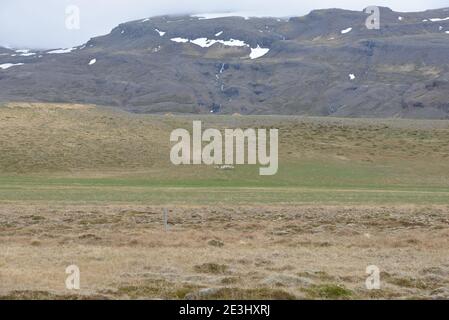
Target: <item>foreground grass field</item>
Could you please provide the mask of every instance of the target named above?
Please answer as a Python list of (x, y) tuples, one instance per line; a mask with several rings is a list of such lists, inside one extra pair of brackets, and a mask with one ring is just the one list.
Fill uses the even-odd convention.
[[(0, 205), (0, 243), (0, 297), (6, 298), (135, 299), (175, 298), (205, 299), (226, 298), (269, 299), (412, 298), (448, 298), (449, 266), (449, 206), (397, 206), (393, 207), (367, 206), (169, 206), (169, 230), (165, 230), (162, 216), (163, 208), (158, 206), (114, 205), (103, 206), (81, 205)], [(81, 291), (72, 291), (65, 289), (66, 267), (75, 263), (81, 270)], [(365, 288), (366, 268), (369, 264), (378, 266), (381, 272), (381, 290), (370, 291)]]
[[(94, 106), (75, 105), (12, 103), (0, 107), (0, 298), (86, 298), (168, 298), (212, 299), (221, 298), (327, 299), (388, 298), (449, 298), (449, 121), (433, 121), (276, 117), (136, 115)], [(204, 166), (172, 166), (169, 160), (171, 130), (178, 128), (190, 129), (195, 119), (203, 120), (203, 128), (279, 128), (279, 173), (271, 177), (259, 177), (258, 166), (238, 166), (230, 171)], [(70, 291), (65, 288), (65, 268), (72, 263), (81, 268), (81, 291)], [(365, 288), (366, 268), (376, 264), (381, 270), (382, 290), (370, 291)], [(164, 229), (162, 213), (164, 207), (169, 209), (169, 230)]]

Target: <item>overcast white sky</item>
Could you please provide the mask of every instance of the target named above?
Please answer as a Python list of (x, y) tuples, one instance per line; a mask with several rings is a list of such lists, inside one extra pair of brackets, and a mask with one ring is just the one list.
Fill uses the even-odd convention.
[[(114, 27), (120, 23), (132, 20), (165, 14), (206, 13), (221, 12), (242, 12), (247, 15), (262, 16), (287, 16), (304, 15), (314, 9), (327, 8), (339, 8), (361, 10), (370, 5), (388, 6), (396, 11), (422, 11), (428, 9), (447, 7), (449, 4), (448, 0), (318, 0), (312, 1), (290, 0), (148, 0), (0, 0), (0, 45), (18, 48), (51, 48), (68, 47), (84, 43), (91, 37), (108, 33)], [(67, 5), (77, 5), (80, 9), (80, 30), (67, 30), (66, 25), (66, 9)]]

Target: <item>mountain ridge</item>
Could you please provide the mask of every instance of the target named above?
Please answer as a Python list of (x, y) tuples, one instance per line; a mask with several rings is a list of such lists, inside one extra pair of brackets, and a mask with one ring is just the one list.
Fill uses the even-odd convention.
[(136, 113), (163, 113), (272, 114), (353, 117), (385, 117), (449, 119), (449, 55), (449, 8), (410, 13), (399, 13), (381, 6), (380, 10), (381, 30), (368, 30), (365, 25), (368, 15), (363, 12), (335, 9), (315, 10), (302, 17), (280, 18), (259, 18), (227, 17), (212, 19), (188, 16), (161, 16), (132, 21), (118, 25), (109, 34), (93, 38), (83, 45), (73, 48), (41, 51), (0, 49), (0, 66), (10, 66), (0, 70), (0, 101), (26, 101), (88, 103), (113, 106)]

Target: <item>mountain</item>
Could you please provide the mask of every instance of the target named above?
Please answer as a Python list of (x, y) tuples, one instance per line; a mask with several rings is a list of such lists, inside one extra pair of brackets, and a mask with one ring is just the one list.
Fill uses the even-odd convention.
[(0, 48), (0, 55), (5, 56), (3, 55), (13, 54), (14, 52), (10, 49), (5, 48), (1, 47)]
[(380, 11), (381, 30), (369, 30), (365, 25), (367, 13), (336, 9), (316, 10), (305, 16), (285, 19), (269, 18), (227, 17), (211, 19), (194, 16), (163, 16), (120, 24), (107, 35), (95, 38), (80, 47), (43, 51), (35, 51), (0, 49), (0, 84), (0, 101), (26, 101), (90, 103), (113, 106), (136, 113), (167, 113), (276, 114), (351, 117), (387, 117), (449, 119), (449, 8), (415, 13), (399, 13), (382, 7)]

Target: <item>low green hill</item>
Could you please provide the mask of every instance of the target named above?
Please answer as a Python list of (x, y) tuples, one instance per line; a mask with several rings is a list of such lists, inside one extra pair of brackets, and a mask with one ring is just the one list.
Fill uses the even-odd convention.
[[(449, 203), (449, 121), (382, 120), (313, 118), (270, 116), (154, 116), (130, 114), (112, 109), (83, 105), (11, 103), (0, 107), (0, 201), (125, 202), (176, 203), (324, 203)], [(278, 128), (280, 137), (279, 152), (279, 173), (274, 176), (263, 177), (259, 175), (259, 166), (238, 166), (230, 171), (208, 166), (173, 166), (170, 161), (170, 132), (177, 127), (191, 130), (194, 119), (203, 120), (203, 128)]]

